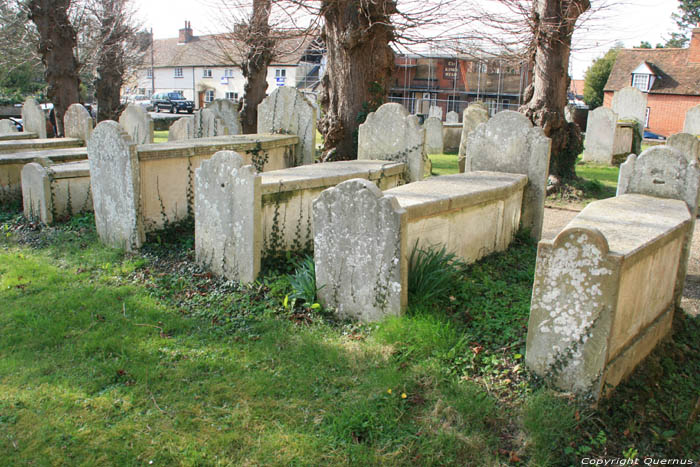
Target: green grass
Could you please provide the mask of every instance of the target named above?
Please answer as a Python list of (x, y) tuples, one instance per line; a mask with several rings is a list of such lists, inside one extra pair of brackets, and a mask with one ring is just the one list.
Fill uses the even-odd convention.
[(432, 175), (441, 175), (454, 174), (458, 173), (458, 155), (454, 154), (431, 154), (429, 156), (432, 163)]
[(130, 255), (98, 244), (91, 216), (82, 216), (57, 227), (34, 231), (14, 211), (0, 214), (0, 465), (51, 464), (107, 465), (238, 465), (242, 464), (315, 465), (571, 465), (584, 453), (619, 456), (631, 446), (641, 454), (670, 457), (698, 456), (699, 423), (687, 424), (700, 384), (699, 320), (682, 317), (674, 341), (655, 353), (646, 366), (597, 411), (543, 389), (526, 371), (523, 360), (536, 247), (529, 239), (519, 236), (507, 252), (492, 255), (475, 264), (460, 267), (461, 275), (450, 288), (450, 295), (434, 302), (413, 304), (406, 315), (370, 325), (336, 321), (330, 313), (303, 306), (283, 307), (284, 298), (292, 293), (289, 275), (268, 271), (260, 281), (247, 287), (214, 278), (194, 264), (191, 233), (163, 234), (137, 254)]
[(154, 143), (159, 143), (168, 141), (169, 130), (163, 130), (159, 131), (154, 131)]

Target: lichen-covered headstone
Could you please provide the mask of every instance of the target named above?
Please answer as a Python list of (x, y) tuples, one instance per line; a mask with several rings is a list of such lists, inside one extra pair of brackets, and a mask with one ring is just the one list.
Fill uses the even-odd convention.
[(615, 142), (615, 135), (618, 116), (614, 111), (606, 107), (601, 106), (589, 113), (588, 118), (584, 146), (583, 160), (587, 162), (593, 162), (605, 164), (611, 164), (613, 159), (613, 149)]
[(489, 119), (489, 115), (487, 110), (481, 102), (470, 103), (468, 108), (463, 111), (463, 122), (460, 142), (459, 147), (459, 156), (458, 161), (460, 173), (464, 172), (465, 166), (466, 149), (468, 137), (481, 123), (486, 123)]
[(447, 113), (446, 118), (446, 123), (458, 123), (459, 121), (459, 114), (455, 111), (451, 111)]
[(531, 236), (536, 239), (541, 238), (551, 146), (551, 139), (545, 136), (542, 128), (533, 126), (527, 117), (520, 113), (512, 111), (501, 111), (487, 122), (478, 126), (468, 137), (465, 164), (465, 172), (484, 170), (489, 171), (525, 174), (528, 178), (528, 182), (524, 190), (521, 211), (521, 219), (523, 227), (530, 230)]
[(685, 118), (683, 132), (691, 134), (696, 136), (700, 136), (700, 103), (687, 111)]
[(428, 114), (428, 118), (434, 117), (442, 121), (443, 111), (442, 107), (438, 106), (430, 106)]
[(254, 281), (260, 269), (261, 231), (261, 201), (260, 178), (252, 165), (244, 165), (242, 157), (234, 151), (219, 151), (208, 160), (203, 161), (195, 176), (195, 248), (197, 261), (216, 274), (229, 279), (246, 283)]
[(314, 260), (319, 299), (324, 306), (334, 308), (341, 318), (351, 318), (366, 322), (377, 321), (388, 315), (399, 315), (407, 299), (405, 284), (406, 239), (406, 213), (393, 196), (383, 196), (381, 191), (370, 180), (354, 179), (342, 183), (335, 187), (325, 190), (313, 204), (314, 228)]
[(614, 93), (612, 101), (612, 109), (618, 116), (619, 120), (628, 120), (633, 119), (639, 122), (645, 122), (647, 103), (647, 94), (632, 86), (628, 86), (619, 90)]
[(47, 131), (46, 126), (47, 122), (45, 114), (34, 98), (28, 97), (25, 101), (22, 108), (22, 121), (25, 133), (26, 132), (36, 133), (39, 138), (47, 138)]
[(443, 134), (443, 125), (441, 121), (435, 117), (430, 117), (424, 122), (423, 126), (425, 131), (425, 146), (427, 154), (442, 154), (444, 149)]
[(276, 89), (259, 104), (257, 110), (258, 114), (257, 129), (258, 133), (292, 134), (300, 137), (296, 149), (296, 165), (313, 164), (315, 157), (315, 147), (317, 119), (317, 111), (313, 104), (296, 88), (284, 86)]
[(691, 215), (691, 227), (685, 239), (679, 267), (674, 296), (676, 306), (680, 306), (685, 280), (690, 252), (691, 241), (698, 209), (700, 182), (700, 170), (697, 160), (690, 160), (677, 149), (666, 145), (648, 148), (638, 156), (631, 154), (620, 167), (619, 180), (617, 190), (617, 196), (629, 193), (633, 193), (685, 201)]
[(168, 141), (179, 141), (186, 140), (194, 138), (194, 117), (182, 117), (173, 123), (169, 128)]
[(678, 133), (672, 135), (667, 139), (666, 144), (679, 150), (686, 157), (688, 161), (696, 160), (700, 162), (700, 138), (694, 135), (686, 133)]
[(82, 105), (74, 102), (67, 110), (64, 116), (64, 136), (70, 138), (77, 138), (86, 142), (88, 141), (93, 130), (93, 120), (86, 108)]
[(95, 127), (87, 144), (87, 148), (90, 171), (90, 177), (96, 228), (100, 240), (107, 245), (131, 251), (140, 248), (144, 240), (144, 230), (139, 208), (140, 196), (140, 180), (139, 163), (135, 144), (130, 136), (119, 123), (107, 120), (102, 122)]
[(212, 110), (224, 123), (228, 131), (227, 135), (237, 135), (242, 133), (238, 104), (229, 99), (215, 99), (205, 108)]
[(119, 123), (130, 136), (133, 142), (137, 144), (148, 144), (153, 143), (154, 123), (145, 108), (137, 105), (129, 104), (123, 111), (119, 118)]
[(193, 134), (194, 138), (205, 138), (228, 135), (228, 129), (224, 121), (212, 110), (208, 108), (204, 108), (195, 113), (193, 125)]
[(404, 162), (408, 168), (408, 181), (417, 181), (423, 179), (425, 155), (424, 142), (424, 132), (415, 116), (410, 115), (403, 105), (396, 103), (386, 103), (368, 115), (364, 123), (360, 125), (358, 139), (358, 160), (386, 160)]
[(14, 122), (8, 119), (3, 119), (1, 120), (0, 121), (0, 134), (7, 133), (14, 133), (19, 131), (14, 123)]

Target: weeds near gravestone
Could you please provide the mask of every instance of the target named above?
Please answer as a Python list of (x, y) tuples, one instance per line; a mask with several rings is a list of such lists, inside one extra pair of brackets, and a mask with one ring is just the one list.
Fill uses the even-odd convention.
[(448, 252), (445, 246), (431, 246), (425, 249), (418, 248), (417, 241), (411, 252), (409, 259), (408, 290), (410, 303), (427, 303), (440, 302), (450, 296), (450, 291), (457, 287), (466, 263), (453, 253)]

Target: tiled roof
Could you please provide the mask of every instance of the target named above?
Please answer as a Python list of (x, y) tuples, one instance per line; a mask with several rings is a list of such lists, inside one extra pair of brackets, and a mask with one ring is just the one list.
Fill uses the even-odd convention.
[[(205, 35), (203, 36), (195, 36), (186, 43), (178, 43), (179, 38), (158, 39), (154, 40), (153, 60), (155, 68), (162, 67), (215, 66), (240, 65), (244, 56), (244, 48), (224, 35)], [(297, 65), (311, 44), (314, 39), (310, 34), (281, 40), (276, 47), (277, 51), (271, 65)], [(151, 66), (151, 54), (147, 52), (144, 57), (144, 66)]]
[(616, 60), (604, 89), (606, 91), (616, 91), (631, 84), (631, 72), (643, 62), (647, 63), (657, 76), (649, 93), (658, 94), (700, 95), (700, 63), (688, 63), (689, 49), (667, 48), (669, 49), (620, 49)]

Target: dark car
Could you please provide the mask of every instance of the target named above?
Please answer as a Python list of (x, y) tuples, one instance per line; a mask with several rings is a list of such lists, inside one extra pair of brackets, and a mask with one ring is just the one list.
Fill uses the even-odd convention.
[(184, 96), (180, 93), (172, 92), (167, 93), (161, 93), (155, 94), (152, 98), (152, 104), (156, 112), (160, 112), (162, 110), (166, 110), (172, 113), (178, 113), (181, 111), (187, 111), (188, 113), (192, 113), (194, 109), (194, 105), (193, 101), (186, 100)]
[(643, 138), (646, 139), (659, 140), (663, 140), (667, 139), (663, 136), (647, 130), (645, 130), (643, 134)]

